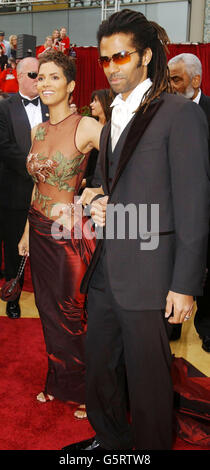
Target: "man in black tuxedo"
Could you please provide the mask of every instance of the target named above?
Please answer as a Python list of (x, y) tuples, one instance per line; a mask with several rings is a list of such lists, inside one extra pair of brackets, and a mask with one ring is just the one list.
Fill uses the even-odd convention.
[[(198, 104), (203, 110), (207, 118), (209, 130), (209, 136), (210, 134), (210, 97), (206, 96), (200, 89), (202, 77), (202, 65), (199, 59), (196, 55), (188, 53), (182, 53), (172, 58), (168, 63), (172, 87), (175, 92), (182, 95)], [(203, 296), (198, 296), (196, 300), (197, 302), (197, 310), (194, 318), (195, 327), (202, 340), (202, 347), (206, 352), (210, 352), (210, 234), (209, 239), (207, 257), (207, 270), (205, 278), (205, 284)], [(173, 340), (179, 339), (181, 335), (181, 325), (176, 325), (173, 330), (171, 338)], [(210, 157), (210, 142), (209, 144), (209, 159)]]
[[(113, 108), (111, 121), (104, 126), (101, 136), (98, 168), (105, 195), (91, 202), (91, 214), (94, 222), (104, 230), (104, 238), (99, 238), (93, 257), (81, 286), (82, 293), (88, 290), (88, 322), (86, 352), (87, 370), (87, 411), (90, 422), (96, 432), (96, 437), (88, 442), (78, 443), (68, 447), (67, 451), (113, 449), (166, 450), (172, 447), (173, 390), (171, 376), (171, 354), (166, 326), (189, 320), (193, 311), (193, 295), (202, 295), (202, 283), (204, 275), (208, 234), (207, 217), (210, 199), (208, 149), (208, 131), (205, 117), (198, 106), (182, 97), (167, 93), (168, 87), (167, 63), (164, 47), (166, 40), (163, 30), (140, 13), (128, 9), (116, 13), (100, 25), (98, 33), (100, 61), (110, 85), (117, 95), (112, 104)], [(88, 202), (88, 195), (91, 190), (86, 189), (81, 196), (83, 203)], [(113, 209), (116, 213), (116, 223), (113, 229)], [(128, 399), (131, 422), (127, 419)]]
[[(17, 70), (17, 74), (19, 85), (19, 92), (8, 99), (0, 102), (0, 156), (2, 167), (0, 185), (0, 213), (1, 223), (3, 230), (6, 280), (16, 277), (21, 258), (18, 253), (18, 244), (24, 230), (33, 186), (32, 179), (28, 174), (26, 168), (26, 158), (29, 152), (31, 144), (31, 128), (39, 123), (48, 119), (47, 115), (47, 108), (40, 101), (37, 91), (38, 62), (36, 58), (29, 57), (22, 60), (18, 63)], [(20, 313), (19, 298), (16, 302), (7, 302), (6, 314), (11, 318), (15, 319), (20, 317)], [(23, 276), (21, 281), (23, 284)]]

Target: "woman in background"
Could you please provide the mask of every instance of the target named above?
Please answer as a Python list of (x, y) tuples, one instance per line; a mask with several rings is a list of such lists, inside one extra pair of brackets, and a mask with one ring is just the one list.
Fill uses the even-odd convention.
[(58, 29), (54, 29), (56, 30), (53, 30), (52, 35), (52, 46), (57, 50), (59, 50), (60, 46), (60, 31)]
[(15, 35), (11, 35), (9, 38), (9, 42), (11, 51), (11, 55), (10, 56), (14, 59), (16, 60), (17, 42), (17, 36)]
[(111, 117), (111, 110), (110, 106), (112, 102), (114, 97), (112, 92), (111, 89), (99, 89), (101, 90), (96, 90), (92, 92), (91, 99), (90, 107), (91, 109), (91, 114), (92, 116), (97, 118), (102, 125), (105, 125), (106, 121), (107, 123)]
[[(113, 93), (110, 89), (100, 89), (92, 92), (90, 105), (91, 111), (91, 115), (96, 118), (103, 127), (107, 123), (111, 117), (112, 108), (110, 106), (114, 98)], [(82, 184), (82, 190), (86, 187), (92, 187), (92, 181), (94, 174), (98, 156), (98, 150), (94, 148), (91, 152), (85, 174)], [(97, 185), (96, 181), (94, 181), (95, 188)]]
[(53, 47), (53, 41), (51, 36), (47, 36), (45, 39), (45, 40), (44, 44), (39, 47), (36, 56), (37, 54), (37, 58), (40, 59), (42, 57), (44, 53), (45, 53), (57, 48)]

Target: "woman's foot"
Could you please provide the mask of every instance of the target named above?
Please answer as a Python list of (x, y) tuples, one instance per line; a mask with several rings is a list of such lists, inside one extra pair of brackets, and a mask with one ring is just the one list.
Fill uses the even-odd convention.
[(54, 400), (54, 397), (51, 395), (43, 393), (45, 392), (41, 392), (36, 396), (38, 397), (36, 397), (39, 402), (46, 403), (46, 402)]
[(74, 416), (79, 419), (83, 419), (87, 418), (86, 408), (85, 404), (80, 404), (82, 405), (79, 405), (77, 409), (74, 413)]

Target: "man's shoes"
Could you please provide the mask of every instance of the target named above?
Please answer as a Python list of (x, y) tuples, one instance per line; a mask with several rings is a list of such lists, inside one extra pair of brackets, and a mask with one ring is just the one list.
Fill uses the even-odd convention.
[(206, 352), (210, 352), (210, 336), (206, 336), (208, 335), (202, 337), (202, 347)]
[(12, 319), (16, 319), (20, 318), (21, 313), (19, 303), (18, 301), (8, 301), (7, 303), (6, 312), (7, 316)]
[(62, 449), (63, 450), (67, 452), (89, 451), (105, 451), (105, 449), (101, 447), (99, 442), (98, 441), (94, 436), (93, 438), (86, 440), (70, 445), (67, 446)]

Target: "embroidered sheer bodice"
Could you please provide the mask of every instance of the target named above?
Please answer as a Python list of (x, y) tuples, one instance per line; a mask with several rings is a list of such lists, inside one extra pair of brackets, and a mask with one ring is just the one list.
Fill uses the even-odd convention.
[(48, 121), (39, 125), (36, 132), (31, 151), (27, 158), (27, 170), (34, 180), (35, 186), (35, 191), (32, 203), (33, 207), (48, 217), (55, 220), (59, 217), (58, 208), (73, 206), (74, 198), (78, 193), (87, 163), (88, 159), (88, 155), (84, 155), (76, 148), (75, 138), (76, 132), (81, 116), (77, 114), (73, 114), (56, 124), (52, 124)]

